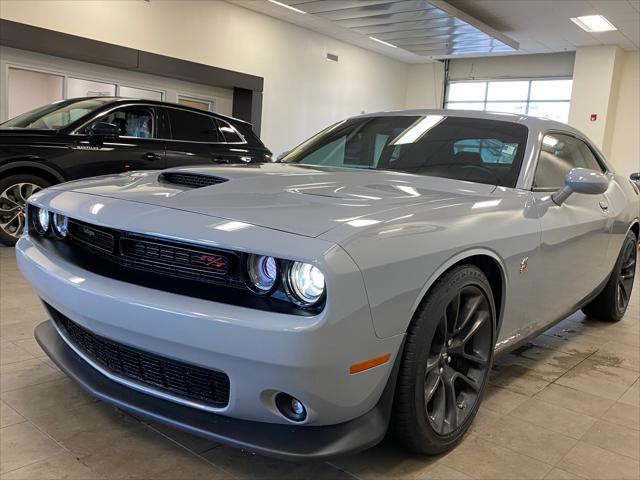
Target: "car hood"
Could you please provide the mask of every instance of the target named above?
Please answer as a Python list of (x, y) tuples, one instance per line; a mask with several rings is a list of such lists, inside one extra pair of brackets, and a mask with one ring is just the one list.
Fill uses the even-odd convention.
[[(57, 185), (51, 188), (160, 206), (260, 226), (311, 237), (316, 237), (336, 227), (350, 222), (365, 226), (369, 217), (383, 218), (397, 216), (397, 211), (423, 205), (427, 208), (441, 207), (447, 203), (459, 203), (463, 197), (471, 202), (489, 196), (496, 186), (380, 170), (349, 169), (283, 164), (251, 164), (239, 166), (191, 167), (148, 172), (132, 172), (124, 174), (98, 177)], [(162, 174), (167, 173), (193, 174), (216, 177), (223, 182), (215, 185), (193, 188), (167, 182)]]

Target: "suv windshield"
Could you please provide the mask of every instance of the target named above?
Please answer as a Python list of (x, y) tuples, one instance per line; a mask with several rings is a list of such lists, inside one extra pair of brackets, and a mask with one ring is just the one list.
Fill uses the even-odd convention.
[(524, 154), (528, 130), (525, 126), (515, 123), (488, 119), (428, 115), (424, 116), (389, 116), (356, 118), (335, 124), (301, 145), (284, 157), (281, 162), (335, 167), (389, 170), (429, 176), (441, 177), (511, 187), (515, 186)]
[(5, 128), (21, 128), (58, 130), (67, 126), (99, 107), (113, 100), (92, 98), (88, 99), (56, 102), (25, 113), (18, 116), (1, 124), (0, 127)]

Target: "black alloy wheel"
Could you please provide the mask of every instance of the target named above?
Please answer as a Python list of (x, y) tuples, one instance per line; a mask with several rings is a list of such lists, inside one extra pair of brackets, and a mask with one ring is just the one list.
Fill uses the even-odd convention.
[(463, 424), (474, 408), (480, 397), (483, 380), (487, 374), (492, 346), (492, 315), (488, 300), (480, 289), (474, 286), (467, 286), (460, 290), (448, 304), (439, 322), (430, 346), (425, 375), (424, 390), (426, 412), (432, 427), (439, 435), (450, 434)]
[(637, 248), (635, 243), (627, 242), (624, 246), (622, 253), (622, 259), (620, 271), (617, 276), (616, 299), (616, 305), (619, 311), (625, 312), (629, 303), (634, 282), (637, 256)]
[(629, 231), (624, 241), (615, 265), (609, 278), (604, 288), (589, 304), (581, 309), (587, 316), (600, 320), (613, 322), (618, 321), (623, 317), (627, 309), (632, 296), (637, 259), (638, 240), (633, 231)]
[(492, 363), (495, 340), (496, 313), (491, 286), (483, 272), (474, 265), (463, 265), (446, 272), (429, 290), (415, 314), (407, 333), (399, 371), (390, 426), (390, 430), (409, 450), (419, 453), (433, 455), (449, 450), (458, 443), (470, 426), (478, 410), (486, 385)]

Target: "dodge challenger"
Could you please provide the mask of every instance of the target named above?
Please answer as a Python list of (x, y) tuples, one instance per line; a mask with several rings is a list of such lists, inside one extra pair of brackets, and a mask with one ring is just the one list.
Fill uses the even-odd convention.
[(477, 413), (494, 357), (516, 347), (578, 309), (602, 321), (615, 322), (625, 314), (633, 287), (639, 230), (639, 193), (636, 184), (616, 173), (596, 146), (578, 131), (561, 123), (518, 115), (422, 110), (363, 115), (338, 122), (301, 144), (276, 163), (185, 167), (110, 175), (56, 185), (33, 194), (28, 200), (27, 226), (15, 249), (19, 267), (38, 293), (51, 319), (36, 327), (36, 339), (53, 361), (91, 395), (121, 408), (239, 448), (285, 459), (320, 459), (369, 448), (390, 432), (410, 451), (433, 455), (450, 449), (463, 437)]

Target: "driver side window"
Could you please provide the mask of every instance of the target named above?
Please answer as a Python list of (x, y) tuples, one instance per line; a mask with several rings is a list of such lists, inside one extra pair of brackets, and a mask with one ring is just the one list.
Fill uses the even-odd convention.
[(602, 172), (604, 170), (587, 144), (580, 139), (567, 135), (553, 133), (544, 136), (534, 179), (534, 189), (560, 189), (564, 184), (564, 177), (572, 168), (587, 168)]
[[(153, 119), (153, 115), (151, 110), (143, 107), (128, 107), (116, 110), (98, 119), (97, 121), (109, 123), (116, 125), (120, 131), (120, 136), (139, 138), (155, 138), (155, 127)], [(91, 125), (84, 132), (88, 133)]]

